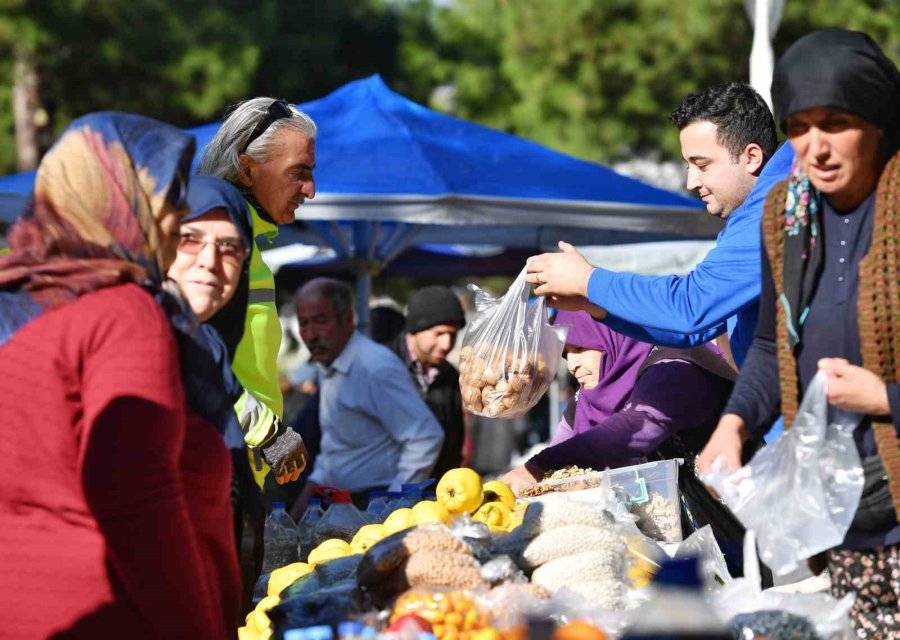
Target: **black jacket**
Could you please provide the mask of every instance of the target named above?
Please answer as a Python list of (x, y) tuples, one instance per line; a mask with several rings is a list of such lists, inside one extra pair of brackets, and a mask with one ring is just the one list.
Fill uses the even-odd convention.
[(462, 461), (462, 453), (465, 431), (458, 372), (453, 366), (446, 362), (439, 366), (439, 373), (426, 390), (423, 390), (416, 372), (416, 366), (410, 359), (406, 338), (408, 334), (404, 332), (392, 341), (388, 345), (406, 366), (410, 373), (413, 383), (440, 424), (444, 432), (444, 441), (432, 475), (439, 479), (448, 470), (459, 467)]

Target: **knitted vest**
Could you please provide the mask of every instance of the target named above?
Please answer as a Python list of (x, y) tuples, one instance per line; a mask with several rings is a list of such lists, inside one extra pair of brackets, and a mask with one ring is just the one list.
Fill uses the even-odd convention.
[[(871, 249), (859, 266), (858, 320), (863, 367), (879, 375), (886, 383), (900, 382), (900, 153), (896, 153), (888, 163), (879, 181), (876, 194), (875, 217)], [(777, 299), (783, 294), (783, 264), (785, 229), (784, 209), (788, 183), (784, 180), (770, 191), (765, 204), (763, 220), (763, 238), (771, 266)], [(786, 429), (792, 425), (799, 405), (799, 381), (795, 355), (789, 347), (785, 316), (779, 308), (776, 315), (781, 407)], [(900, 515), (900, 445), (890, 417), (879, 417), (872, 420), (878, 451), (888, 476), (891, 494), (896, 512)]]

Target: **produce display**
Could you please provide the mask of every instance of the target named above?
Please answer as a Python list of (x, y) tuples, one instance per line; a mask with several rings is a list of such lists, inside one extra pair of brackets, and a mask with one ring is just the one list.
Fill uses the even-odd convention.
[(630, 512), (638, 518), (637, 523), (642, 532), (652, 539), (665, 542), (678, 542), (682, 540), (681, 513), (677, 485), (678, 463), (672, 459), (600, 472), (592, 469), (569, 466), (544, 475), (544, 480), (523, 487), (519, 493), (519, 498), (536, 498), (548, 495), (586, 490), (599, 487), (604, 477), (608, 477), (614, 489), (620, 492)]
[(426, 586), (442, 586), (463, 589), (474, 589), (487, 586), (481, 575), (481, 564), (469, 553), (437, 552), (432, 551), (413, 554), (406, 563), (404, 571), (408, 582), (413, 587)]
[[(671, 493), (672, 474), (669, 466), (640, 465), (610, 472), (613, 483), (546, 493), (531, 499), (518, 499), (502, 481), (485, 482), (471, 469), (453, 469), (439, 479), (433, 500), (399, 502), (410, 506), (386, 509), (383, 523), (366, 521), (350, 502), (334, 502), (315, 528), (319, 533), (322, 520), (339, 536), (319, 540), (305, 562), (294, 562), (273, 570), (257, 588), (262, 597), (239, 631), (239, 640), (266, 640), (289, 637), (289, 630), (323, 624), (335, 628), (342, 622), (355, 619), (356, 631), (341, 631), (337, 640), (361, 640), (364, 627), (379, 640), (405, 640), (432, 633), (438, 640), (525, 640), (530, 620), (553, 616), (551, 640), (606, 640), (604, 625), (591, 621), (598, 612), (608, 612), (595, 619), (604, 621), (613, 611), (637, 607), (666, 555), (658, 543), (682, 539), (677, 493)], [(814, 625), (807, 619), (780, 611), (760, 611), (734, 617), (728, 630), (737, 638), (816, 638)], [(559, 471), (543, 482), (576, 484), (599, 473), (575, 467)], [(344, 524), (358, 520), (365, 523), (352, 530)], [(574, 611), (584, 612), (588, 617), (572, 617)], [(622, 628), (611, 630), (616, 638)]]
[(452, 591), (448, 592), (413, 590), (398, 599), (393, 609), (390, 620), (392, 625), (397, 624), (405, 616), (412, 614), (422, 618), (430, 625), (431, 632), (440, 640), (500, 640), (500, 633), (490, 625), (490, 616), (477, 604), (473, 595), (466, 591)]
[(582, 525), (566, 525), (542, 533), (530, 541), (521, 553), (521, 563), (524, 569), (535, 569), (547, 563), (560, 558), (596, 549), (614, 548), (622, 544), (621, 537), (608, 527), (598, 527)]

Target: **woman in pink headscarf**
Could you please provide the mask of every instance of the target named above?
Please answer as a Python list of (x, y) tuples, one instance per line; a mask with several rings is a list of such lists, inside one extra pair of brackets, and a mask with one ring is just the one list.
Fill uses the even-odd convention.
[(565, 355), (569, 369), (581, 385), (574, 402), (569, 406), (549, 447), (506, 475), (502, 480), (515, 489), (543, 478), (544, 474), (569, 465), (598, 469), (622, 467), (643, 462), (665, 442), (677, 434), (682, 450), (699, 453), (714, 428), (727, 400), (736, 375), (717, 348), (707, 345), (685, 350), (657, 347), (631, 339), (612, 330), (586, 313), (560, 311), (555, 324), (569, 326)]

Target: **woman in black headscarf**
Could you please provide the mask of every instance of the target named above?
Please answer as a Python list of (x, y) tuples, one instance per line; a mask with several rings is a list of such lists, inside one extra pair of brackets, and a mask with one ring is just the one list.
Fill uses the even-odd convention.
[(794, 420), (799, 399), (818, 370), (827, 373), (829, 404), (866, 416), (854, 434), (866, 476), (860, 507), (842, 545), (827, 552), (834, 596), (857, 593), (851, 620), (860, 637), (900, 638), (900, 526), (896, 517), (900, 509), (900, 311), (900, 152), (900, 73), (867, 34), (831, 28), (798, 39), (776, 66), (772, 90), (776, 115), (798, 157), (790, 178), (773, 189), (768, 196), (763, 220), (762, 287), (758, 332), (724, 416), (697, 464), (705, 472), (716, 458), (723, 457), (730, 468), (738, 468), (742, 442), (763, 435), (781, 411), (787, 427)]

